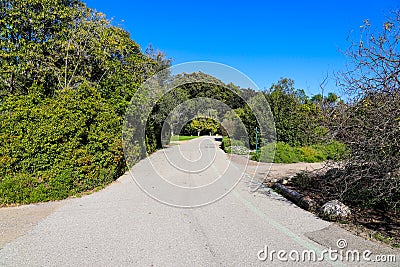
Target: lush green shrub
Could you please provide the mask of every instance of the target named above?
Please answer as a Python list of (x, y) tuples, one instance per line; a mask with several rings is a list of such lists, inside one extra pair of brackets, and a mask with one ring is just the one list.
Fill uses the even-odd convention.
[(226, 152), (229, 153), (240, 155), (248, 155), (250, 151), (249, 150), (249, 149), (243, 146), (231, 146), (226, 148)]
[(0, 181), (0, 204), (25, 203), (61, 199), (77, 193), (95, 189), (111, 182), (124, 172), (125, 168), (121, 140), (121, 121), (113, 109), (100, 96), (95, 90), (86, 85), (82, 85), (78, 88), (65, 90), (53, 98), (43, 98), (39, 95), (33, 94), (5, 97), (0, 107), (0, 120), (2, 126), (0, 130)]
[[(227, 136), (226, 136), (222, 138), (222, 142), (221, 147), (226, 153), (243, 154), (248, 154), (248, 148), (245, 146), (243, 141), (230, 138)], [(233, 149), (232, 151), (232, 147), (234, 147)]]
[[(252, 159), (256, 161), (266, 162), (285, 163), (308, 162), (321, 162), (327, 160), (339, 160), (346, 154), (347, 150), (344, 144), (336, 141), (333, 141), (327, 144), (319, 144), (310, 146), (298, 147), (293, 147), (288, 144), (281, 142), (276, 143), (276, 147), (274, 144), (269, 144), (261, 148), (259, 152), (253, 155)], [(272, 153), (275, 148), (275, 155), (272, 159)]]
[(301, 162), (302, 160), (301, 154), (298, 148), (292, 147), (291, 146), (287, 144), (282, 142), (278, 142), (276, 145), (276, 148), (274, 162), (279, 163), (290, 163)]
[(256, 154), (256, 152), (250, 153), (251, 157), (251, 159), (255, 161), (268, 162), (274, 162), (274, 154), (276, 150), (276, 144), (274, 143), (270, 143), (260, 148)]
[(245, 147), (244, 142), (240, 140), (231, 139), (231, 146), (236, 146)]
[[(125, 169), (121, 138), (122, 132), (122, 119), (131, 100), (144, 80), (170, 63), (161, 52), (148, 51), (147, 55), (143, 54), (139, 46), (130, 37), (129, 33), (121, 28), (113, 26), (106, 16), (89, 8), (81, 1), (15, 0), (0, 5), (0, 12), (2, 16), (2, 27), (0, 31), (0, 51), (2, 51), (0, 81), (0, 204), (25, 203), (64, 198), (74, 194), (103, 186), (118, 177)], [(157, 144), (156, 131), (153, 135), (146, 136), (150, 144)], [(154, 151), (157, 147), (153, 145), (148, 151)], [(29, 21), (28, 28), (25, 21)]]
[(319, 104), (313, 101), (305, 94), (304, 90), (296, 89), (294, 80), (287, 78), (282, 78), (275, 84), (273, 84), (269, 90), (264, 92), (267, 101), (269, 105), (274, 119), (276, 132), (276, 140), (279, 142), (283, 142), (295, 147), (300, 147), (314, 144), (320, 142), (326, 135), (327, 130), (323, 125), (321, 119), (323, 109)]
[(227, 136), (223, 136), (225, 137), (222, 137), (221, 149), (228, 153), (231, 153), (227, 151), (227, 148), (231, 146), (231, 139)]
[(324, 144), (320, 144), (312, 145), (311, 147), (318, 151), (319, 151), (324, 155), (323, 160), (341, 160), (348, 155), (349, 151), (348, 147), (343, 143), (338, 141), (331, 141), (329, 142)]

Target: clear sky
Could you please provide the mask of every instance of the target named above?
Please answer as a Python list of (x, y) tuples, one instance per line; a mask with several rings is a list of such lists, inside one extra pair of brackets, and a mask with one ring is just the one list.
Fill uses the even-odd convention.
[(355, 1), (351, 0), (285, 1), (228, 1), (224, 0), (182, 1), (139, 1), (117, 0), (107, 1), (83, 0), (88, 6), (104, 13), (118, 25), (130, 32), (132, 37), (144, 50), (151, 43), (155, 49), (163, 51), (177, 64), (190, 61), (212, 61), (226, 64), (239, 70), (251, 78), (260, 89), (268, 88), (281, 77), (294, 78), (296, 88), (304, 89), (308, 95), (320, 93), (319, 85), (328, 73), (330, 78), (325, 90), (336, 91), (333, 72), (344, 68), (346, 59), (340, 51), (348, 47), (347, 37), (358, 38), (363, 20), (368, 19), (373, 24), (381, 24), (392, 10), (400, 7), (399, 0), (377, 0)]

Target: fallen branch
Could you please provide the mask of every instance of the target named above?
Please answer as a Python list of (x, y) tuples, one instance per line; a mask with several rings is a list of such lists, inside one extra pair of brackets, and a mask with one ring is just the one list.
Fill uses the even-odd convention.
[(305, 196), (297, 192), (286, 187), (282, 184), (278, 182), (272, 185), (272, 188), (278, 191), (286, 198), (291, 201), (295, 204), (302, 208), (303, 208), (309, 211), (316, 211), (318, 207), (317, 203), (311, 198), (309, 196)]

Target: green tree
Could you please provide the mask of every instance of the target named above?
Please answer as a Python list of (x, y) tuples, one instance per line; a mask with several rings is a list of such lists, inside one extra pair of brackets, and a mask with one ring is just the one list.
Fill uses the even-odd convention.
[(328, 95), (328, 97), (326, 99), (327, 102), (332, 104), (336, 104), (338, 102), (339, 98), (335, 93), (330, 92)]
[[(126, 31), (112, 25), (105, 15), (94, 11), (80, 1), (66, 0), (15, 0), (0, 2), (0, 125), (0, 204), (23, 203), (59, 199), (84, 191), (103, 186), (119, 176), (125, 169), (121, 137), (123, 116), (131, 98), (145, 79), (166, 66), (169, 62), (161, 52), (156, 58), (144, 54)], [(146, 100), (146, 96), (138, 96), (139, 99)]]
[(199, 137), (201, 133), (205, 133), (214, 134), (218, 132), (220, 128), (220, 124), (211, 118), (203, 117), (198, 117), (190, 122), (189, 127), (189, 129), (195, 131)]
[(33, 90), (39, 90), (46, 95), (53, 95), (56, 90), (63, 90), (69, 87), (75, 88), (85, 81), (89, 82), (95, 86), (99, 85), (101, 93), (107, 98), (118, 98), (117, 95), (122, 95), (119, 100), (132, 97), (133, 93), (127, 93), (124, 87), (132, 91), (147, 77), (158, 69), (162, 61), (157, 62), (151, 58), (142, 54), (138, 45), (130, 39), (129, 34), (120, 28), (112, 26), (109, 20), (101, 13), (93, 11), (80, 1), (72, 0), (58, 0), (54, 1), (46, 0), (14, 0), (12, 1), (2, 1), (0, 5), (0, 50), (1, 56), (0, 89), (1, 95), (12, 94), (26, 94)]
[(269, 91), (265, 92), (265, 96), (271, 108), (275, 123), (277, 141), (283, 142), (293, 146), (303, 146), (313, 144), (318, 142), (324, 130), (319, 121), (319, 118), (321, 114), (321, 108), (314, 101), (310, 101), (303, 90), (295, 89), (293, 79), (283, 78), (276, 83), (272, 85)]
[(324, 98), (323, 98), (322, 94), (317, 94), (313, 96), (312, 95), (311, 101), (315, 103), (320, 103), (322, 102)]
[(54, 1), (46, 0), (37, 1), (31, 0), (27, 1), (17, 0), (12, 1), (2, 1), (0, 5), (0, 50), (1, 56), (0, 89), (2, 95), (9, 94), (26, 94), (32, 87), (39, 88), (47, 93), (47, 90), (51, 90), (56, 81), (52, 71), (43, 64), (52, 54), (52, 50), (56, 45), (58, 41), (56, 36), (63, 33), (67, 29), (69, 24), (76, 19), (80, 12), (85, 9), (84, 4), (79, 1), (69, 0), (71, 1), (59, 0)]

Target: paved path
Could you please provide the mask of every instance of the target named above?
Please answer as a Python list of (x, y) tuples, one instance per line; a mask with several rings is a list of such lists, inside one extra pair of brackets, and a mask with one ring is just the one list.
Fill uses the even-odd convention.
[[(348, 245), (346, 249), (371, 250), (375, 254), (395, 254), (393, 250), (361, 239), (295, 206), (267, 188), (260, 188), (254, 193), (249, 192), (249, 186), (254, 189), (255, 183), (246, 175), (229, 194), (212, 204), (197, 208), (179, 208), (163, 204), (144, 193), (131, 177), (154, 179), (151, 175), (161, 175), (170, 182), (183, 188), (192, 187), (203, 187), (218, 178), (217, 173), (231, 164), (238, 170), (242, 168), (240, 164), (229, 162), (228, 156), (217, 149), (211, 138), (201, 138), (153, 154), (149, 159), (142, 161), (134, 167), (131, 174), (126, 174), (102, 191), (81, 198), (62, 201), (48, 216), (36, 223), (19, 237), (2, 246), (0, 250), (0, 266), (245, 266), (331, 266), (364, 266), (365, 263), (350, 263), (346, 261), (296, 262), (281, 254), (287, 261), (280, 261), (276, 253), (265, 261), (258, 259), (265, 257), (267, 247), (269, 255), (274, 250), (297, 251), (301, 254), (306, 250), (314, 250), (318, 255), (326, 248), (337, 249), (337, 239), (345, 239)], [(171, 201), (178, 205), (193, 204), (199, 201), (195, 191), (191, 197), (183, 193), (177, 197), (162, 194), (162, 188), (150, 184), (142, 184), (156, 197), (165, 202)], [(398, 266), (399, 263), (385, 264), (373, 262), (369, 266)], [(231, 181), (227, 178), (214, 192), (221, 193), (220, 189)], [(149, 168), (151, 163), (157, 165), (158, 174)], [(179, 166), (174, 167), (168, 162), (176, 159)], [(210, 171), (206, 163), (211, 160), (214, 171)], [(196, 166), (205, 167), (204, 171), (196, 170)], [(292, 252), (291, 257), (296, 258), (296, 252)], [(184, 160), (194, 161), (185, 165)], [(186, 158), (180, 158), (179, 151)], [(204, 201), (213, 195), (206, 195)], [(180, 167), (186, 171), (176, 171)], [(192, 163), (198, 159), (198, 164)], [(397, 254), (398, 263), (400, 258)]]

